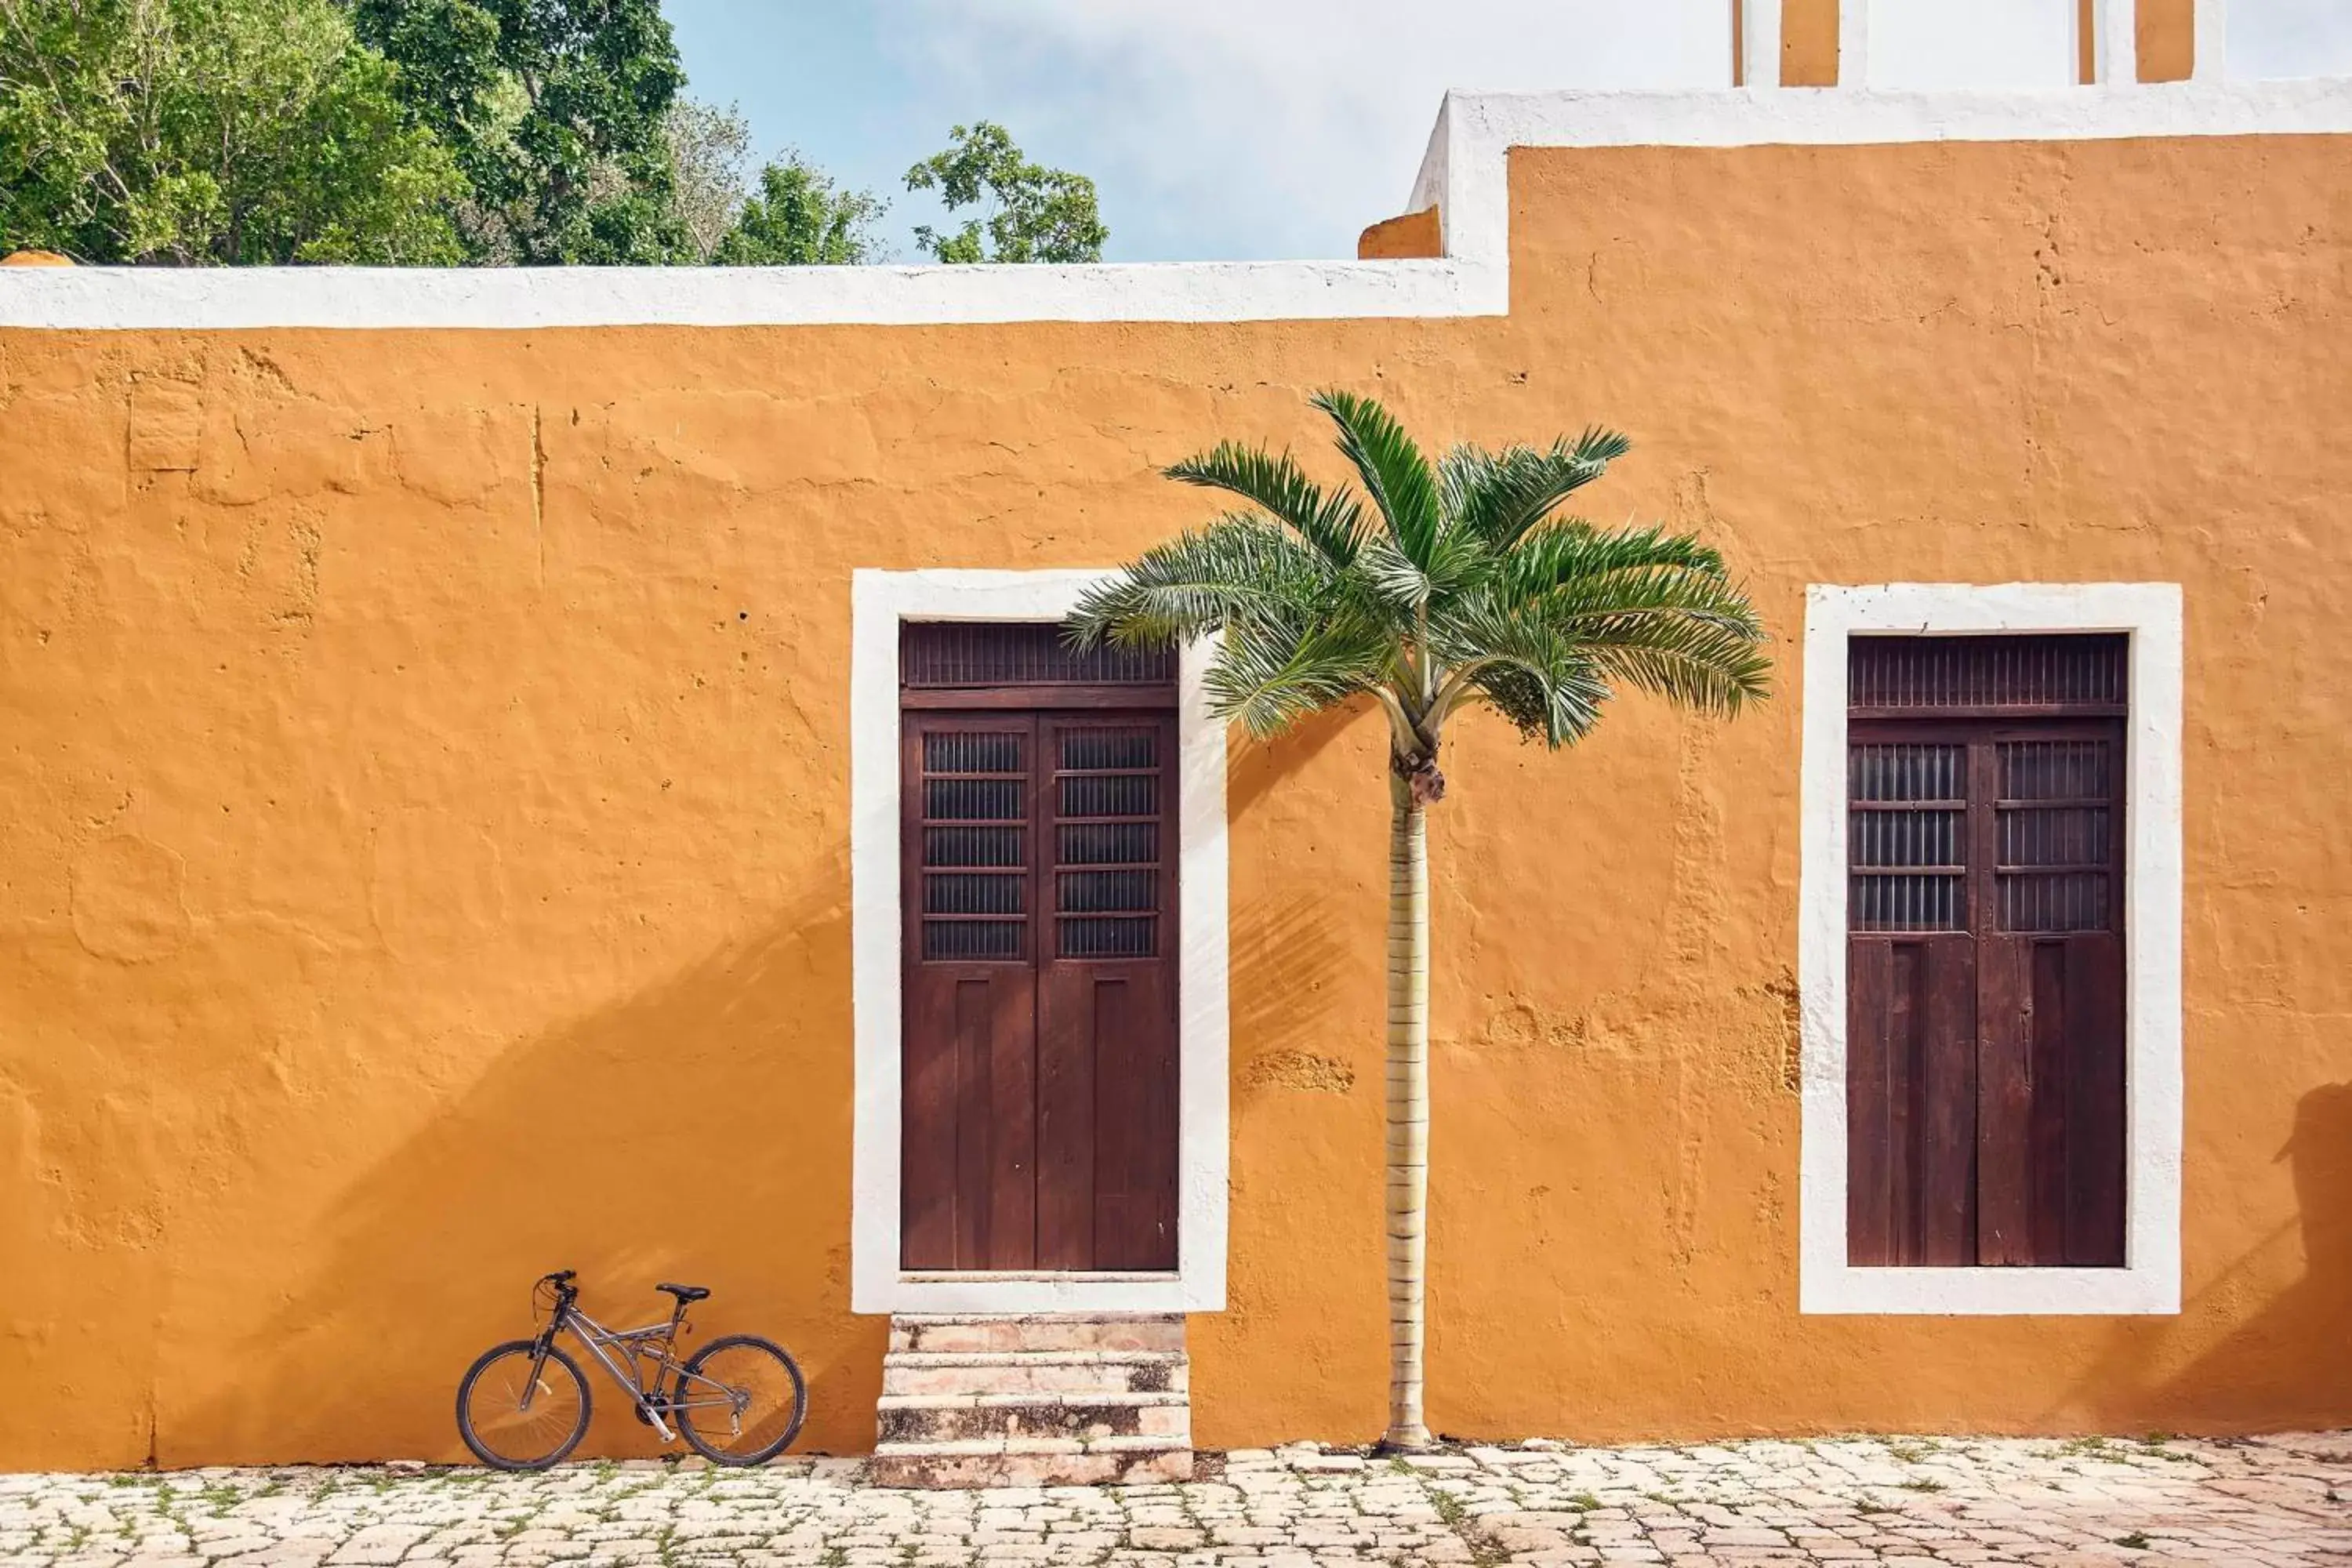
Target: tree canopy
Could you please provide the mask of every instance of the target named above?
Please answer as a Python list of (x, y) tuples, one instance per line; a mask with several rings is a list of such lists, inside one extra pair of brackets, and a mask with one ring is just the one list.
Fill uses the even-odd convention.
[(920, 225), (914, 231), (918, 247), (942, 263), (1098, 262), (1109, 233), (1100, 218), (1095, 183), (1086, 176), (1045, 167), (1026, 158), (1003, 126), (984, 121), (951, 128), (950, 146), (911, 168), (905, 179), (909, 190), (938, 190), (950, 213), (977, 205), (983, 210), (949, 233)]
[(1622, 436), (1597, 428), (1545, 447), (1456, 446), (1433, 463), (1379, 403), (1335, 390), (1316, 398), (1362, 489), (1318, 486), (1290, 456), (1230, 442), (1170, 468), (1171, 479), (1229, 493), (1245, 505), (1147, 552), (1086, 597), (1071, 624), (1081, 641), (1149, 647), (1223, 633), (1205, 686), (1213, 711), (1272, 735), (1309, 713), (1367, 694), (1387, 715), (1399, 774), (1432, 781), (1447, 720), (1468, 705), (1490, 706), (1529, 738), (1556, 748), (1583, 737), (1617, 689), (1643, 689), (1700, 710), (1731, 713), (1765, 692), (1769, 667), (1759, 616), (1716, 550), (1693, 537), (1652, 527), (1597, 528), (1559, 510), (1630, 447)]
[(350, 22), (331, 0), (0, 0), (0, 250), (26, 247), (58, 250), (84, 262), (450, 264), (464, 258), (448, 210), (467, 186), (448, 150), (404, 112), (395, 70), (378, 54), (354, 47)]
[(862, 263), (876, 259), (875, 229), (885, 205), (869, 193), (838, 188), (833, 180), (794, 153), (761, 169), (757, 191), (744, 199), (731, 228), (709, 259), (723, 265), (839, 265)]
[[(797, 152), (751, 170), (751, 132), (739, 110), (693, 101), (661, 0), (0, 0), (0, 249), (50, 248), (87, 263), (472, 265), (616, 264), (842, 265), (888, 259), (878, 228), (887, 205), (871, 192), (843, 185)], [(955, 127), (950, 147), (909, 172), (909, 188), (939, 188), (950, 210), (983, 209), (951, 234), (917, 229), (917, 245), (941, 261), (1098, 260), (1105, 237), (1090, 180), (1028, 162), (1000, 125)]]
[(670, 199), (672, 173), (665, 122), (687, 79), (658, 0), (351, 0), (359, 36), (400, 68), (409, 112), (449, 147), (470, 188), (453, 214), (472, 260), (486, 263), (652, 263), (690, 258), (688, 237)]

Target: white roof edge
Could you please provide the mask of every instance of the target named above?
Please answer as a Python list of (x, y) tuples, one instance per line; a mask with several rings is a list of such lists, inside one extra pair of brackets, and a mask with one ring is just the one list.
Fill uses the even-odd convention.
[(2251, 83), (2197, 82), (1995, 92), (1895, 92), (1850, 89), (1727, 89), (1670, 92), (1447, 93), (1410, 197), (1408, 211), (1440, 205), (1447, 256), (1438, 260), (1219, 262), (997, 267), (398, 268), (0, 268), (0, 328), (73, 330), (417, 329), (544, 329), (645, 325), (723, 326), (1433, 318), (1506, 314), (1508, 304), (1507, 149), (1524, 147), (1818, 145), (2352, 133), (2352, 78)]

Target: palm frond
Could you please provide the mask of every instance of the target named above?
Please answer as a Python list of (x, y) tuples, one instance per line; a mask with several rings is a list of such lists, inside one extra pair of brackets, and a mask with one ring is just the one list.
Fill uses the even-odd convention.
[(1572, 443), (1563, 437), (1547, 450), (1518, 444), (1496, 451), (1467, 445), (1454, 447), (1439, 463), (1440, 486), (1448, 513), (1496, 549), (1508, 549), (1579, 489), (1602, 476), (1609, 463), (1631, 449), (1631, 441), (1620, 433), (1591, 426)]
[(1263, 618), (1236, 623), (1226, 635), (1202, 681), (1212, 714), (1241, 722), (1256, 737), (1276, 734), (1302, 718), (1370, 689), (1385, 679), (1396, 646), (1391, 631), (1378, 620), (1344, 613), (1290, 621)]
[(1278, 455), (1227, 440), (1209, 451), (1173, 464), (1163, 471), (1170, 478), (1187, 484), (1221, 489), (1243, 498), (1296, 531), (1338, 566), (1351, 563), (1362, 543), (1363, 523), (1359, 498), (1344, 489), (1328, 493), (1311, 480), (1286, 451)]
[(1625, 684), (1664, 697), (1697, 710), (1733, 716), (1747, 703), (1769, 696), (1770, 664), (1761, 647), (1761, 633), (1734, 619), (1699, 615), (1676, 616), (1645, 614), (1623, 617), (1622, 621), (1580, 626), (1577, 638), (1597, 667)]
[(1579, 520), (1565, 520), (1523, 536), (1507, 553), (1497, 575), (1503, 593), (1514, 599), (1541, 595), (1567, 586), (1588, 584), (1611, 575), (1663, 570), (1720, 577), (1725, 565), (1718, 552), (1689, 534), (1672, 533), (1654, 526), (1601, 531)]
[(1443, 630), (1442, 655), (1468, 678), (1473, 687), (1527, 735), (1556, 748), (1581, 738), (1596, 722), (1611, 693), (1602, 671), (1578, 641), (1532, 616), (1514, 614), (1486, 595), (1448, 616)]
[(1120, 647), (1166, 646), (1255, 619), (1292, 620), (1314, 615), (1335, 601), (1338, 581), (1331, 565), (1278, 525), (1252, 514), (1231, 514), (1149, 550), (1114, 577), (1087, 590), (1064, 625), (1071, 645), (1083, 650), (1107, 641)]
[(1312, 403), (1332, 420), (1339, 434), (1339, 447), (1357, 470), (1398, 550), (1417, 567), (1428, 572), (1440, 541), (1444, 521), (1435, 476), (1426, 458), (1391, 415), (1380, 403), (1337, 389), (1316, 394)]

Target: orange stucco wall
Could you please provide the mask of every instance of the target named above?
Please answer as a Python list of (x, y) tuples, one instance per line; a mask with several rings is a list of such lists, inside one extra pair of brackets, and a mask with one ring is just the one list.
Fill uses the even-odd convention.
[(1368, 226), (1359, 237), (1358, 251), (1359, 259), (1394, 259), (1435, 258), (1444, 255), (1443, 228), (1439, 209), (1435, 205), (1386, 219)]
[[(2341, 781), (2352, 773), (2352, 688), (2334, 655), (2352, 571), (2338, 413), (2352, 397), (2352, 216), (2341, 141), (1515, 153), (1513, 313), (1477, 321), (474, 332), (0, 334), (0, 1467), (456, 1455), (448, 1393), (478, 1346), (523, 1327), (527, 1280), (559, 1264), (585, 1270), (591, 1308), (648, 1311), (656, 1278), (715, 1285), (705, 1322), (776, 1332), (809, 1363), (817, 1448), (869, 1444), (884, 1325), (847, 1311), (850, 1079), (845, 671), (853, 567), (1108, 563), (1204, 512), (1152, 467), (1227, 435), (1320, 448), (1302, 393), (1332, 383), (1381, 395), (1430, 440), (1536, 438), (1605, 419), (1638, 443), (1591, 506), (1702, 529), (1749, 573), (1788, 664), (1781, 699), (1727, 727), (1629, 702), (1577, 753), (1547, 757), (1487, 721), (1464, 727), (1437, 822), (1431, 1419), (1444, 1432), (1601, 1437), (1853, 1428), (2208, 1429), (2352, 1422), (2352, 938)], [(1808, 582), (2174, 579), (2188, 605), (2185, 1310), (2178, 1319), (1808, 1319), (1796, 1312), (1797, 646)], [(1358, 714), (1234, 753), (1232, 1310), (1193, 1320), (1197, 1435), (1208, 1446), (1376, 1433), (1383, 1403), (1379, 1072), (1384, 801), (1376, 722)], [(635, 1452), (644, 1434), (608, 1408), (593, 1445)]]

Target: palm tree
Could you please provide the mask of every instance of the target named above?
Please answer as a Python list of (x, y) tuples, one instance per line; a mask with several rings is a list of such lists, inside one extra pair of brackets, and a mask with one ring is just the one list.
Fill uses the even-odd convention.
[(1391, 1382), (1387, 1447), (1410, 1450), (1431, 1443), (1422, 1413), (1428, 1105), (1428, 883), (1424, 816), (1446, 788), (1437, 763), (1449, 720), (1477, 702), (1497, 710), (1527, 736), (1556, 750), (1586, 735), (1616, 687), (1632, 687), (1699, 710), (1728, 715), (1766, 692), (1769, 669), (1759, 616), (1716, 552), (1689, 536), (1651, 528), (1601, 529), (1557, 514), (1563, 502), (1630, 447), (1625, 437), (1596, 428), (1547, 448), (1455, 447), (1433, 466), (1380, 403), (1335, 390), (1316, 395), (1363, 489), (1318, 487), (1290, 457), (1228, 442), (1165, 470), (1172, 479), (1231, 493), (1247, 504), (1147, 552), (1085, 596), (1066, 628), (1075, 646), (1159, 647), (1223, 634), (1204, 684), (1213, 712), (1265, 738), (1309, 714), (1369, 695), (1388, 720), (1391, 814), (1387, 978), (1387, 1243)]

